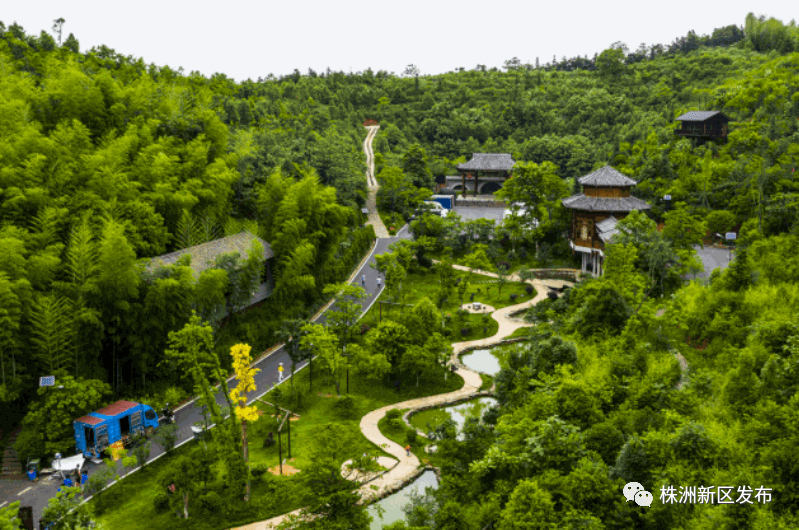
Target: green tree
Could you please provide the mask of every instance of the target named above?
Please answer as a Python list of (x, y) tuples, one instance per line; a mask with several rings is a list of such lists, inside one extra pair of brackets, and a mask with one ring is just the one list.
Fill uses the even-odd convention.
[(608, 78), (617, 78), (625, 73), (624, 56), (624, 52), (620, 49), (614, 48), (610, 48), (603, 51), (596, 60), (596, 67), (601, 76)]
[(175, 447), (177, 440), (177, 435), (178, 425), (174, 423), (161, 425), (156, 429), (154, 435), (155, 439), (168, 455)]
[(305, 348), (309, 349), (313, 348), (315, 355), (326, 370), (326, 374), (332, 374), (334, 378), (337, 391), (340, 395), (340, 373), (344, 365), (344, 359), (340, 354), (340, 350), (337, 337), (332, 332), (322, 325), (310, 323), (302, 327), (304, 334), (301, 340), (301, 345)]
[(720, 233), (723, 235), (735, 225), (735, 217), (732, 212), (725, 210), (716, 210), (709, 213), (706, 218), (707, 229), (708, 229), (714, 237), (716, 233)]
[(365, 288), (347, 283), (340, 283), (327, 285), (323, 291), (324, 297), (335, 298), (335, 304), (326, 312), (326, 320), (333, 329), (337, 336), (342, 348), (346, 347), (353, 333), (359, 317), (362, 311), (362, 300), (366, 298)]
[(98, 266), (97, 287), (100, 293), (98, 301), (101, 305), (106, 334), (110, 339), (112, 347), (112, 379), (114, 388), (118, 390), (122, 379), (117, 352), (122, 343), (126, 324), (126, 316), (130, 310), (132, 301), (138, 298), (139, 277), (135, 271), (135, 253), (123, 234), (123, 226), (109, 218), (105, 224), (98, 254)]
[(369, 331), (366, 337), (366, 342), (373, 353), (381, 352), (384, 355), (394, 370), (398, 369), (402, 358), (409, 345), (409, 333), (406, 327), (393, 321), (385, 320), (376, 327)]
[(541, 164), (517, 162), (512, 179), (508, 180), (496, 194), (500, 198), (508, 204), (521, 206), (516, 212), (516, 216), (523, 227), (527, 227), (536, 244), (536, 250), (538, 254), (538, 243), (545, 233), (552, 227), (554, 222), (555, 208), (557, 201), (567, 196), (569, 191), (567, 185), (558, 175), (558, 168), (552, 162), (545, 162)]
[(518, 483), (511, 494), (507, 504), (501, 513), (499, 522), (497, 526), (497, 530), (537, 530), (554, 529), (558, 527), (557, 523), (558, 519), (555, 510), (555, 505), (549, 492), (541, 488), (536, 480), (528, 479)]
[(49, 458), (57, 452), (64, 454), (72, 454), (75, 446), (73, 422), (76, 418), (80, 417), (107, 404), (111, 394), (111, 389), (107, 384), (100, 381), (72, 377), (61, 372), (55, 372), (56, 382), (59, 387), (40, 387), (37, 391), (38, 399), (32, 402), (29, 410), (22, 421), (22, 430), (14, 446), (22, 461), (28, 458)]
[(302, 328), (307, 322), (301, 319), (289, 319), (282, 322), (281, 327), (278, 331), (277, 336), (278, 340), (284, 343), (284, 348), (292, 361), (291, 368), (291, 381), (290, 383), (293, 389), (293, 383), (296, 364), (300, 362), (303, 358), (303, 354), (301, 342), (302, 334)]
[(430, 169), (428, 165), (428, 159), (424, 149), (418, 144), (412, 144), (402, 157), (402, 171), (409, 177), (412, 184), (418, 188), (423, 188), (432, 189), (435, 183)]
[(80, 501), (81, 489), (78, 485), (73, 487), (63, 487), (56, 495), (48, 501), (48, 505), (44, 508), (40, 521), (46, 527), (56, 530), (73, 530), (95, 528), (95, 523), (90, 505)]
[(2, 366), (2, 384), (6, 386), (5, 367), (6, 354), (10, 354), (14, 359), (14, 352), (21, 346), (19, 338), (20, 320), (22, 313), (22, 308), (19, 299), (13, 289), (8, 276), (5, 272), (0, 272), (0, 366)]
[(410, 345), (401, 358), (400, 367), (401, 370), (410, 372), (415, 374), (416, 378), (416, 386), (418, 387), (420, 375), (431, 373), (435, 367), (435, 359), (431, 351), (421, 346), (414, 345)]
[(192, 389), (199, 376), (210, 377), (215, 371), (217, 358), (214, 349), (213, 329), (208, 325), (201, 322), (200, 317), (192, 310), (192, 315), (188, 321), (181, 330), (174, 332), (169, 332), (169, 347), (164, 353), (166, 358), (160, 365), (169, 367), (175, 374), (182, 374), (184, 388)]
[(23, 529), (22, 522), (18, 517), (19, 508), (20, 506), (20, 501), (16, 501), (7, 506), (0, 508), (0, 530), (18, 530)]

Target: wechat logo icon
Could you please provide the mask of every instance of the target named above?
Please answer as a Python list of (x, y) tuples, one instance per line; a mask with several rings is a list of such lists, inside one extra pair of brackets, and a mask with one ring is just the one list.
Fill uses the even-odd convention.
[(625, 485), (623, 489), (623, 494), (628, 502), (633, 500), (640, 506), (649, 507), (653, 501), (653, 497), (651, 493), (645, 490), (641, 484), (636, 482), (630, 482)]

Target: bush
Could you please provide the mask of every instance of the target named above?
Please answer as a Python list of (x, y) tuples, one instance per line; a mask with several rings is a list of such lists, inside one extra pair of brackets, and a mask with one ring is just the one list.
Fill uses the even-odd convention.
[(401, 430), (405, 428), (405, 424), (401, 417), (396, 417), (398, 418), (392, 418), (388, 420), (389, 425), (392, 429)]
[(510, 295), (510, 299), (511, 301), (515, 301), (518, 297), (518, 295), (514, 293)]
[(533, 286), (528, 284), (528, 285), (525, 286), (525, 290), (528, 295), (533, 293), (534, 289)]
[(217, 492), (212, 490), (210, 490), (197, 498), (198, 509), (202, 512), (209, 514), (217, 513), (221, 510), (222, 504), (222, 500)]
[(165, 492), (162, 491), (157, 493), (153, 499), (153, 504), (154, 508), (157, 513), (164, 513), (168, 511), (170, 502), (169, 495)]
[(385, 416), (389, 419), (393, 419), (401, 417), (402, 415), (401, 411), (398, 409), (391, 409), (386, 412)]
[(261, 463), (263, 464), (256, 464), (250, 468), (250, 474), (254, 479), (259, 480), (268, 472), (268, 465)]
[(363, 324), (360, 327), (360, 334), (363, 335), (367, 333), (371, 328), (369, 325)]
[(465, 327), (460, 330), (462, 335), (465, 336), (469, 335), (470, 331), (471, 333), (471, 328), (467, 326), (468, 327)]
[(418, 438), (418, 434), (416, 430), (412, 429), (407, 431), (405, 438), (406, 443), (410, 445), (411, 445), (415, 444)]
[(355, 401), (353, 397), (349, 396), (345, 396), (338, 399), (334, 404), (334, 408), (339, 416), (345, 419), (351, 419), (355, 414)]
[(433, 262), (431, 258), (425, 255), (420, 255), (417, 259), (419, 266), (424, 268), (427, 269), (431, 268), (433, 266)]

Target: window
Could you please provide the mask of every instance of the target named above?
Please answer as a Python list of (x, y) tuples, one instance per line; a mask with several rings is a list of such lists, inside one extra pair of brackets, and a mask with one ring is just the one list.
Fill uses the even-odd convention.
[(154, 410), (149, 409), (145, 411), (145, 416), (146, 420), (154, 420), (156, 417)]
[(581, 239), (587, 240), (588, 238), (588, 228), (587, 223), (583, 222), (581, 229)]

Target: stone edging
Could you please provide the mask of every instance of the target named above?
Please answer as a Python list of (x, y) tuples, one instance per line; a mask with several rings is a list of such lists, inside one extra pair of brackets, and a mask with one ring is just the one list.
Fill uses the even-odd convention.
[(425, 438), (429, 437), (420, 430), (410, 424), (410, 417), (415, 414), (426, 410), (448, 406), (472, 400), (477, 397), (493, 396), (493, 392), (489, 390), (484, 391), (478, 391), (471, 394), (470, 395), (460, 396), (434, 404), (426, 405), (406, 411), (402, 418), (406, 425), (410, 428), (416, 430), (417, 434)]
[(359, 487), (368, 484), (373, 481), (385, 474), (389, 472), (399, 465), (400, 461), (395, 459), (395, 463), (390, 467), (385, 470), (380, 472), (374, 476), (360, 483), (359, 482)]
[(428, 465), (418, 467), (418, 468), (401, 480), (399, 480), (376, 495), (371, 495), (368, 497), (362, 497), (358, 504), (371, 504), (387, 497), (393, 494), (407, 486), (414, 481), (427, 470), (435, 471), (437, 480), (440, 486), (441, 479), (441, 469)]
[(492, 347), (505, 345), (530, 340), (525, 337), (516, 337), (511, 339), (503, 338), (493, 343), (480, 345), (469, 346), (453, 354), (450, 363), (457, 367), (455, 368), (467, 370), (480, 374), (487, 375), (492, 375), (468, 367), (461, 362), (461, 356), (479, 349), (489, 349)]

